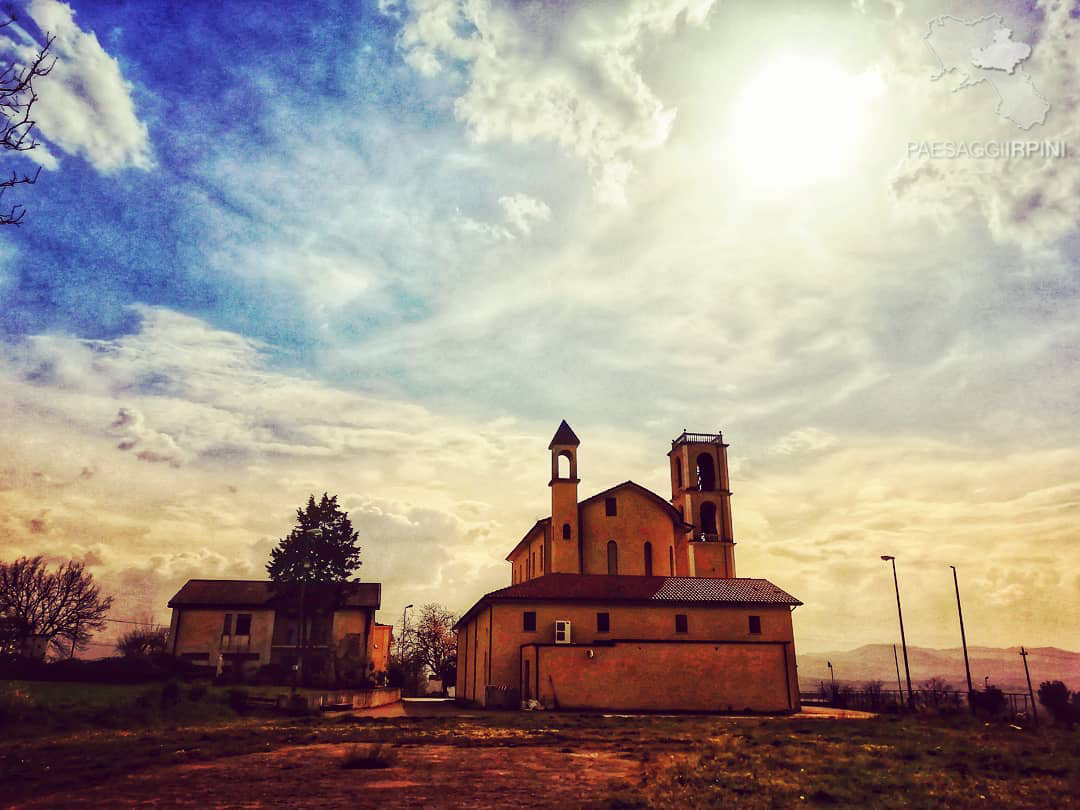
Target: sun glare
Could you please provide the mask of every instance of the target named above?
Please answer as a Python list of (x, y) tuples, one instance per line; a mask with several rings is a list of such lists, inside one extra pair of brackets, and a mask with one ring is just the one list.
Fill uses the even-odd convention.
[(882, 92), (882, 81), (876, 73), (849, 75), (828, 62), (810, 59), (788, 58), (772, 63), (748, 82), (739, 97), (735, 110), (734, 131), (735, 161), (739, 177), (748, 183), (773, 189), (788, 189), (822, 181), (841, 178), (847, 174), (864, 133), (869, 103)]

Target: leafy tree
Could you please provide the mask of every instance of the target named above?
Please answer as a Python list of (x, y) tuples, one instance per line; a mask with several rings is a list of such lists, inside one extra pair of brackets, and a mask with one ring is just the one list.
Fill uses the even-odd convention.
[(103, 629), (105, 616), (112, 604), (112, 597), (104, 597), (82, 563), (71, 561), (61, 563), (55, 571), (48, 570), (41, 556), (20, 558), (11, 563), (0, 563), (0, 614), (14, 630), (14, 634), (20, 646), (30, 636), (45, 636), (57, 652), (65, 654), (84, 647), (94, 632)]
[(339, 508), (336, 495), (331, 497), (325, 493), (318, 503), (310, 496), (306, 508), (297, 510), (297, 525), (272, 551), (266, 569), (272, 581), (279, 582), (346, 582), (361, 564), (358, 537), (346, 513)]
[(1074, 706), (1070, 702), (1072, 694), (1065, 684), (1061, 681), (1048, 681), (1041, 683), (1037, 693), (1039, 701), (1051, 714), (1056, 722), (1071, 726), (1077, 719), (1074, 715)]
[(116, 644), (117, 651), (125, 657), (145, 656), (164, 652), (166, 648), (166, 628), (159, 626), (141, 627), (134, 628), (120, 636)]
[[(34, 79), (48, 75), (55, 63), (55, 59), (49, 60), (49, 51), (54, 38), (46, 34), (44, 43), (28, 60), (20, 61), (17, 52), (11, 52), (0, 60), (0, 150), (19, 152), (29, 151), (38, 145), (32, 134), (35, 121), (31, 119), (31, 108), (38, 98), (33, 85)], [(9, 189), (19, 185), (35, 183), (40, 173), (40, 165), (33, 176), (24, 173), (21, 177), (13, 171), (10, 178), (0, 180), (0, 198)], [(20, 225), (26, 210), (20, 205), (14, 205), (7, 213), (0, 212), (0, 225)], [(14, 18), (0, 24), (0, 30), (14, 24)]]
[(456, 621), (456, 615), (442, 604), (430, 603), (421, 607), (412, 633), (413, 653), (423, 667), (443, 680), (444, 687), (450, 685), (456, 679), (457, 635), (453, 628)]

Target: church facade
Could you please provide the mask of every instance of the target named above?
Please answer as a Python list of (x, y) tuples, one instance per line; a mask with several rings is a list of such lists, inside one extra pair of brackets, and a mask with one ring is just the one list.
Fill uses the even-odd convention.
[(629, 480), (579, 501), (578, 438), (564, 420), (551, 441), (551, 515), (536, 522), (506, 557), (511, 566), (511, 586), (484, 595), (457, 623), (458, 661), (456, 693), (460, 701), (479, 706), (507, 706), (534, 699), (547, 707), (622, 710), (791, 712), (800, 709), (791, 613), (801, 602), (764, 579), (736, 577), (726, 449), (721, 434), (682, 433), (668, 452), (672, 494), (670, 501)]

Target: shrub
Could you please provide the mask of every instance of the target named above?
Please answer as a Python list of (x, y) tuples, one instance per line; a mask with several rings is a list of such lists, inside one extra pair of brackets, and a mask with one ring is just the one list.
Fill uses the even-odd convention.
[(1050, 713), (1056, 722), (1071, 727), (1077, 719), (1074, 713), (1074, 708), (1069, 699), (1074, 696), (1062, 681), (1049, 681), (1041, 683), (1038, 692), (1038, 700)]
[(396, 760), (396, 754), (390, 746), (382, 743), (372, 744), (354, 744), (347, 749), (342, 761), (342, 768), (349, 769), (374, 769), (391, 767)]
[(248, 707), (248, 700), (249, 694), (246, 689), (238, 688), (233, 688), (228, 690), (227, 695), (227, 701), (229, 706), (238, 713), (244, 713)]
[(989, 717), (994, 717), (1003, 713), (1007, 703), (1005, 696), (998, 687), (990, 685), (983, 691), (974, 691), (970, 693), (970, 699), (974, 708), (977, 712)]

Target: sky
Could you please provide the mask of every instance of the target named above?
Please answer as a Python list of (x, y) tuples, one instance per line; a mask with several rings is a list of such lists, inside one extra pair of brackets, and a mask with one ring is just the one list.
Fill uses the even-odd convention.
[[(57, 65), (37, 83), (37, 150), (3, 157), (8, 171), (43, 167), (37, 185), (10, 190), (2, 202), (26, 205), (25, 223), (0, 230), (0, 560), (29, 555), (81, 560), (115, 599), (114, 618), (167, 621), (166, 602), (187, 578), (261, 578), (271, 549), (310, 494), (335, 493), (362, 537), (362, 579), (383, 582), (383, 621), (398, 621), (405, 604), (443, 603), (458, 612), (511, 579), (505, 555), (549, 505), (547, 442), (564, 417), (580, 438), (581, 498), (630, 478), (668, 498), (667, 450), (680, 431), (722, 432), (729, 446), (738, 575), (767, 578), (805, 602), (794, 613), (798, 649), (825, 652), (898, 639), (891, 573), (881, 554), (896, 555), (908, 643), (939, 648), (959, 645), (950, 563), (958, 567), (969, 644), (1080, 647), (1080, 110), (1080, 5), (1065, 3), (850, 2), (792, 3), (614, 0), (590, 3), (396, 0), (362, 3), (101, 2), (37, 0), (16, 7), (0, 51), (21, 60), (50, 33)], [(963, 77), (944, 74), (923, 37), (942, 13), (970, 21), (995, 12), (1032, 53), (1021, 65), (1051, 110), (1027, 131), (999, 113), (991, 82), (952, 91)], [(1065, 141), (1065, 158), (937, 159), (908, 154), (912, 141)], [(100, 654), (123, 624), (98, 639)]]

